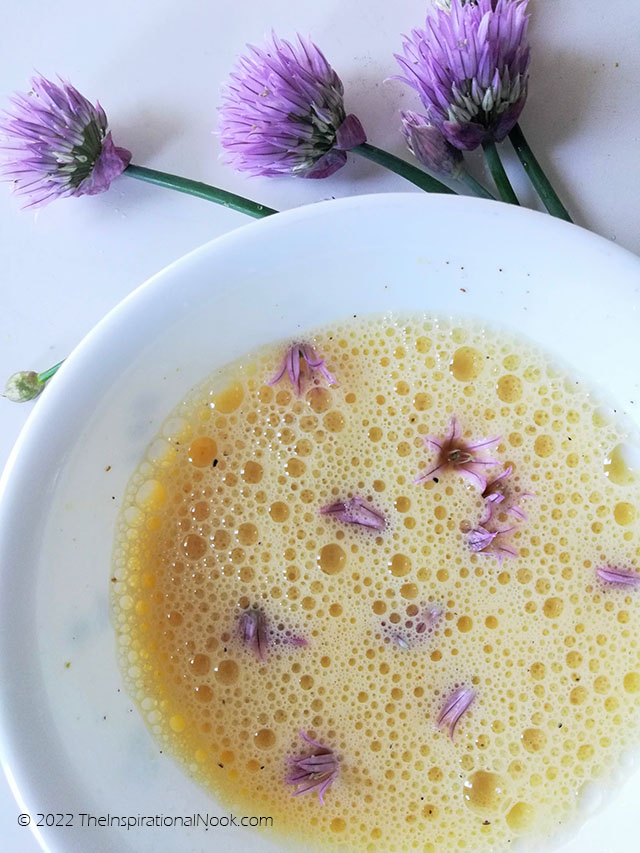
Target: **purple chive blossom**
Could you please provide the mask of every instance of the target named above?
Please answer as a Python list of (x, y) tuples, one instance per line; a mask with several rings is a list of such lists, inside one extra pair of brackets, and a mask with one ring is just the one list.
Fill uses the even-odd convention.
[(265, 617), (263, 611), (251, 609), (244, 612), (241, 616), (239, 622), (239, 627), (242, 641), (255, 655), (260, 662), (265, 662), (269, 639)]
[(445, 703), (437, 718), (436, 727), (439, 729), (447, 728), (451, 739), (453, 739), (454, 732), (460, 718), (468, 709), (476, 697), (476, 693), (473, 689), (463, 686), (454, 691), (448, 698)]
[(249, 53), (241, 57), (222, 93), (223, 104), (220, 110), (220, 138), (229, 163), (235, 168), (255, 176), (291, 175), (308, 178), (325, 178), (346, 164), (348, 150), (366, 141), (364, 129), (355, 115), (346, 115), (343, 98), (344, 88), (340, 79), (316, 45), (298, 35), (296, 45), (280, 39), (274, 33), (263, 49), (249, 45)]
[(640, 574), (635, 572), (611, 567), (599, 567), (595, 570), (598, 576), (603, 581), (614, 584), (624, 586), (636, 587), (640, 586)]
[(320, 514), (333, 516), (340, 522), (358, 525), (364, 527), (380, 530), (384, 529), (386, 524), (384, 516), (366, 503), (362, 498), (355, 496), (348, 500), (337, 502), (323, 507), (319, 510)]
[(515, 549), (499, 541), (499, 537), (506, 535), (516, 529), (515, 526), (496, 530), (492, 532), (482, 526), (478, 526), (470, 531), (467, 535), (467, 542), (471, 551), (476, 553), (480, 553), (486, 556), (496, 556), (500, 564), (505, 557), (517, 557), (519, 553)]
[(13, 192), (28, 197), (26, 207), (40, 207), (57, 198), (70, 196), (93, 195), (106, 191), (114, 178), (121, 174), (130, 162), (131, 152), (114, 145), (104, 111), (98, 102), (95, 107), (69, 83), (61, 80), (59, 86), (39, 75), (31, 79), (32, 90), (27, 94), (15, 94), (11, 100), (11, 106), (0, 119), (0, 149), (6, 152), (6, 158), (0, 166), (0, 176), (13, 183)]
[(510, 491), (508, 480), (513, 471), (512, 465), (503, 470), (493, 481), (489, 482), (483, 492), (482, 497), (485, 502), (485, 514), (480, 523), (484, 525), (491, 520), (498, 506), (505, 514), (510, 515), (520, 521), (525, 521), (527, 517), (526, 513), (516, 501), (536, 496), (532, 493), (526, 492), (515, 495)]
[(471, 551), (476, 552), (480, 552), (488, 548), (498, 534), (496, 531), (492, 533), (481, 526), (472, 530), (468, 533), (467, 540)]
[(402, 130), (408, 149), (427, 169), (436, 174), (458, 179), (462, 171), (463, 165), (463, 156), (460, 150), (450, 144), (437, 127), (429, 122), (425, 117), (411, 111), (405, 111), (401, 113), (402, 121)]
[(339, 769), (339, 760), (331, 749), (311, 739), (304, 731), (300, 730), (300, 737), (314, 748), (314, 753), (307, 755), (286, 758), (291, 771), (285, 778), (285, 783), (296, 785), (297, 789), (292, 796), (297, 796), (317, 790), (320, 802), (324, 805), (324, 794), (338, 775)]
[(530, 51), (527, 35), (527, 0), (477, 0), (473, 2), (451, 0), (450, 12), (440, 9), (427, 19), (425, 29), (414, 29), (403, 45), (403, 55), (395, 55), (404, 75), (400, 79), (416, 90), (425, 107), (427, 120), (438, 128), (451, 144), (460, 150), (471, 150), (488, 141), (502, 141), (517, 122), (527, 97)]
[(414, 482), (418, 484), (432, 479), (449, 468), (453, 468), (483, 491), (487, 488), (487, 482), (483, 473), (487, 466), (493, 466), (499, 464), (496, 460), (482, 457), (479, 453), (498, 444), (502, 437), (487, 439), (469, 444), (463, 441), (461, 428), (456, 418), (452, 418), (448, 435), (444, 439), (433, 437), (425, 437), (425, 444), (435, 450), (438, 454), (435, 465), (427, 471), (419, 475)]
[(314, 348), (310, 344), (294, 343), (289, 348), (278, 372), (269, 380), (268, 385), (275, 385), (287, 374), (298, 395), (301, 393), (301, 358), (305, 362), (310, 374), (317, 370), (330, 385), (338, 385), (337, 381), (325, 366), (325, 360), (317, 354)]
[(504, 490), (505, 482), (511, 475), (513, 468), (509, 466), (490, 483), (488, 483), (481, 496), (485, 502), (485, 514), (481, 521), (483, 525), (489, 521), (498, 505), (502, 504), (505, 499), (505, 494)]
[(287, 645), (295, 647), (305, 647), (309, 644), (305, 638), (294, 634), (283, 625), (272, 626), (272, 631), (268, 630), (266, 615), (259, 609), (250, 609), (241, 614), (238, 625), (241, 640), (246, 647), (255, 654), (256, 658), (261, 662), (265, 661), (269, 646)]

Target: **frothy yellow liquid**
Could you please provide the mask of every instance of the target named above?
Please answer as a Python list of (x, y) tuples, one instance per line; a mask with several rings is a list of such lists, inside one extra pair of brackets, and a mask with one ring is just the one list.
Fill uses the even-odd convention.
[[(287, 344), (270, 347), (207, 379), (172, 412), (129, 483), (117, 532), (112, 602), (121, 666), (128, 687), (156, 739), (223, 802), (249, 815), (271, 815), (279, 837), (346, 851), (505, 851), (519, 835), (546, 835), (578, 814), (579, 789), (591, 779), (606, 779), (625, 749), (638, 741), (637, 720), (640, 701), (640, 590), (605, 584), (595, 576), (598, 565), (637, 570), (640, 560), (640, 486), (634, 466), (634, 438), (575, 380), (528, 343), (473, 325), (413, 315), (352, 320), (307, 335), (340, 385), (304, 372), (299, 398), (286, 376), (273, 388), (267, 384), (282, 360)], [(489, 480), (511, 464), (510, 486), (528, 515), (506, 536), (519, 555), (499, 563), (495, 556), (470, 551), (468, 533), (484, 514), (479, 490), (452, 468), (419, 485), (413, 480), (435, 462), (424, 436), (445, 436), (455, 414), (468, 442), (501, 435)], [(341, 770), (320, 804), (316, 792), (292, 798), (285, 757), (309, 752), (299, 729), (336, 751)], [(356, 495), (364, 499), (388, 521), (384, 530), (365, 529), (319, 514), (320, 507)], [(264, 662), (242, 644), (237, 625), (242, 612), (257, 607), (265, 614), (272, 639)], [(476, 690), (476, 699), (459, 721), (453, 739), (435, 724), (447, 696), (463, 684)], [(443, 610), (436, 627), (420, 636), (414, 630), (418, 614), (433, 607)], [(308, 640), (303, 648), (289, 642), (294, 635)], [(501, 526), (511, 526), (514, 518), (496, 515)]]

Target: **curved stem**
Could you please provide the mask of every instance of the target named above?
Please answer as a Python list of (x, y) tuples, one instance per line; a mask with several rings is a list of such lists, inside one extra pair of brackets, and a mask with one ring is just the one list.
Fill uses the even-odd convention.
[(58, 370), (64, 362), (64, 358), (63, 360), (41, 373), (37, 377), (37, 381), (40, 383), (44, 383), (48, 381)]
[(461, 183), (467, 186), (477, 197), (494, 200), (496, 198), (466, 170), (463, 168), (457, 179)]
[(249, 215), (255, 218), (259, 218), (274, 214), (278, 211), (227, 191), (207, 184), (145, 167), (130, 164), (123, 173), (133, 178), (201, 198)]
[(501, 200), (512, 204), (519, 205), (518, 199), (512, 187), (501, 160), (494, 141), (493, 140), (483, 143), (483, 149), (486, 160), (498, 190)]
[(509, 134), (510, 140), (521, 162), (523, 167), (544, 205), (549, 213), (568, 222), (572, 222), (571, 217), (553, 188), (527, 142), (520, 127), (517, 123)]
[(350, 151), (387, 168), (424, 190), (433, 193), (456, 194), (455, 191), (427, 173), (402, 159), (392, 154), (367, 143), (363, 143), (354, 147)]

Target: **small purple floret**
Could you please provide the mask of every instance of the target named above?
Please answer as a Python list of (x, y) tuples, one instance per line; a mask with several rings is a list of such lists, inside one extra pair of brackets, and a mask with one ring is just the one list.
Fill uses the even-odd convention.
[(303, 755), (295, 757), (289, 756), (287, 760), (291, 771), (285, 778), (285, 783), (296, 785), (296, 790), (291, 796), (297, 796), (317, 790), (320, 802), (324, 805), (324, 795), (339, 773), (339, 761), (332, 749), (312, 740), (304, 731), (300, 730), (300, 737), (315, 749), (310, 755)]
[(470, 531), (467, 536), (467, 540), (470, 550), (474, 552), (481, 552), (490, 546), (498, 534), (497, 532), (490, 532), (485, 528), (480, 526)]
[(270, 646), (281, 646), (306, 647), (309, 643), (304, 637), (296, 635), (281, 625), (272, 625), (270, 631), (267, 624), (266, 616), (262, 610), (253, 608), (243, 612), (239, 618), (238, 625), (241, 640), (246, 647), (255, 654), (256, 658), (261, 662), (266, 661), (267, 652)]
[(395, 55), (404, 75), (398, 78), (416, 90), (426, 109), (426, 118), (458, 149), (471, 150), (488, 141), (502, 141), (517, 122), (527, 98), (530, 56), (530, 49), (527, 34), (528, 21), (527, 0), (451, 0), (451, 12), (439, 10), (427, 18), (425, 29), (414, 29), (403, 43), (403, 55)]
[(481, 520), (482, 526), (490, 521), (499, 505), (501, 512), (512, 516), (519, 521), (527, 520), (527, 515), (517, 501), (535, 497), (535, 493), (525, 492), (516, 495), (511, 488), (508, 481), (513, 471), (513, 467), (509, 466), (496, 477), (488, 483), (482, 494), (485, 504), (485, 514)]
[(285, 642), (292, 646), (300, 648), (300, 647), (304, 647), (308, 646), (308, 641), (304, 637), (296, 636), (292, 636), (287, 638)]
[(487, 556), (495, 556), (500, 564), (505, 557), (517, 557), (519, 552), (510, 546), (499, 541), (499, 538), (510, 533), (516, 529), (515, 525), (507, 528), (498, 529), (494, 531), (490, 531), (481, 525), (470, 531), (467, 535), (467, 542), (471, 551)]
[(301, 359), (305, 362), (310, 373), (317, 371), (324, 377), (328, 384), (337, 386), (338, 382), (325, 366), (325, 360), (317, 354), (313, 346), (302, 343), (294, 343), (289, 347), (278, 372), (269, 380), (268, 385), (276, 385), (286, 374), (294, 387), (299, 396), (301, 392)]
[(453, 178), (459, 177), (463, 164), (463, 156), (460, 150), (451, 145), (438, 128), (432, 124), (423, 116), (411, 111), (405, 111), (401, 113), (402, 123), (402, 131), (409, 151), (430, 171), (435, 174)]
[(457, 420), (454, 416), (451, 420), (449, 434), (445, 438), (433, 437), (428, 437), (424, 439), (426, 445), (437, 452), (436, 464), (428, 470), (417, 477), (414, 481), (417, 485), (431, 479), (450, 468), (454, 469), (482, 491), (487, 488), (487, 482), (484, 472), (487, 467), (498, 465), (498, 461), (482, 456), (482, 452), (500, 443), (501, 437), (497, 437), (468, 444), (462, 440), (462, 430)]
[(106, 115), (99, 103), (94, 106), (69, 83), (62, 80), (58, 85), (37, 74), (31, 81), (32, 89), (28, 94), (17, 94), (11, 99), (12, 105), (0, 121), (1, 147), (8, 155), (0, 167), (2, 178), (13, 182), (15, 194), (27, 196), (26, 207), (40, 207), (59, 197), (93, 195), (106, 191), (114, 178), (121, 174), (130, 162), (131, 152), (115, 146), (108, 128)]
[(471, 688), (463, 686), (454, 691), (446, 701), (437, 718), (436, 725), (438, 729), (447, 728), (451, 739), (453, 739), (454, 732), (460, 718), (468, 709), (476, 697), (476, 691)]
[(599, 567), (595, 570), (599, 578), (604, 581), (610, 583), (623, 586), (636, 587), (640, 586), (640, 575), (636, 572), (610, 567)]
[(249, 649), (253, 651), (257, 659), (262, 662), (266, 659), (266, 655), (269, 641), (265, 615), (262, 611), (253, 609), (245, 611), (240, 617), (239, 624), (242, 641)]
[(340, 501), (323, 507), (319, 510), (320, 514), (333, 516), (338, 520), (345, 523), (353, 524), (377, 530), (383, 530), (386, 524), (384, 516), (365, 502), (362, 498), (355, 496), (350, 499), (345, 501)]
[(355, 115), (346, 115), (343, 98), (344, 88), (339, 77), (316, 45), (298, 35), (296, 45), (278, 38), (274, 33), (262, 49), (250, 45), (248, 55), (241, 56), (222, 93), (223, 103), (220, 109), (220, 138), (229, 163), (237, 169), (255, 176), (270, 176), (290, 175), (308, 178), (325, 178), (346, 164), (348, 150), (366, 141), (364, 129)]

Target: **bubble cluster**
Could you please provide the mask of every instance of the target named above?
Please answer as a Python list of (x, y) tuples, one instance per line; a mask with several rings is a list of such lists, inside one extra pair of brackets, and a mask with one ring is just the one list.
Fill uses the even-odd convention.
[[(281, 835), (357, 851), (437, 851), (506, 849), (519, 835), (545, 834), (578, 814), (579, 789), (590, 780), (607, 779), (626, 748), (636, 742), (640, 692), (640, 592), (599, 582), (595, 569), (604, 564), (633, 570), (640, 558), (638, 440), (579, 382), (527, 342), (468, 323), (411, 315), (354, 319), (307, 335), (341, 384), (328, 388), (323, 379), (304, 374), (299, 398), (287, 380), (268, 386), (286, 345), (270, 346), (207, 378), (170, 414), (129, 483), (118, 526), (113, 565), (112, 606), (121, 668), (129, 690), (156, 739), (217, 796), (249, 814), (270, 814)], [(494, 475), (511, 466), (512, 499), (533, 493), (523, 504), (527, 515), (508, 536), (519, 557), (502, 561), (470, 550), (467, 535), (485, 513), (480, 493), (452, 469), (419, 486), (413, 481), (434, 460), (424, 436), (444, 436), (455, 414), (468, 441), (501, 435)], [(285, 782), (286, 756), (301, 754), (300, 729), (336, 751), (342, 766), (322, 805), (311, 795), (293, 798)], [(318, 514), (320, 507), (358, 495), (386, 518), (384, 530), (367, 529)], [(462, 684), (473, 688), (477, 697), (456, 728), (454, 742), (434, 724), (445, 699)], [(269, 626), (269, 649), (263, 661), (244, 646), (238, 628), (241, 613), (258, 607)], [(514, 524), (498, 507), (497, 521)]]

